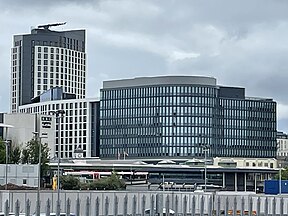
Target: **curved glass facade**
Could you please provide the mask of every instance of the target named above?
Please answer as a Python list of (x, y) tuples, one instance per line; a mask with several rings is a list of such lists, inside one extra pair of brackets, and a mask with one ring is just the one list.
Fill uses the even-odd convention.
[(230, 98), (221, 92), (229, 91), (229, 87), (223, 91), (217, 85), (185, 84), (161, 84), (155, 85), (146, 84), (134, 86), (106, 88), (101, 89), (100, 114), (100, 156), (104, 158), (118, 158), (127, 155), (131, 158), (180, 157), (203, 157), (205, 147), (208, 147), (208, 156), (251, 157), (273, 157), (276, 144), (276, 103), (271, 100), (263, 100), (255, 101), (242, 98)]

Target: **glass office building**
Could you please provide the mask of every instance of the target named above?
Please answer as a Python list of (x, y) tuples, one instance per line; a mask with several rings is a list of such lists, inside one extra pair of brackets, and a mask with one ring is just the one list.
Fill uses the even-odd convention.
[(100, 156), (104, 158), (120, 158), (125, 155), (130, 158), (185, 157), (203, 157), (205, 149), (209, 157), (251, 157), (268, 158), (276, 156), (276, 103), (272, 99), (252, 98), (245, 97), (245, 88), (217, 86), (215, 78), (192, 76), (164, 76), (162, 77), (146, 77), (122, 80), (105, 81), (101, 90), (100, 113)]

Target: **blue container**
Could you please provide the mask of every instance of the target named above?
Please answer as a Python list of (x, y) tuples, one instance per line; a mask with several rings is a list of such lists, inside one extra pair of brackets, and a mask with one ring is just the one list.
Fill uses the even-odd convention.
[[(278, 180), (265, 180), (264, 189), (264, 193), (267, 194), (272, 194), (274, 195), (279, 194), (279, 183), (280, 181)], [(281, 180), (281, 192), (283, 194), (288, 194), (288, 180)]]

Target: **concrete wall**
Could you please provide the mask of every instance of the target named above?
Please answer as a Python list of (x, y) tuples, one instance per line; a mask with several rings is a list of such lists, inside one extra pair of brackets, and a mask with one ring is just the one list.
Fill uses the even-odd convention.
[[(33, 187), (37, 187), (38, 183), (38, 165), (19, 164), (8, 164), (8, 169), (7, 182), (19, 185), (24, 185)], [(4, 164), (0, 164), (0, 184), (3, 185), (6, 183), (6, 178), (5, 180), (6, 174), (6, 165)], [(25, 183), (26, 180), (26, 185)]]

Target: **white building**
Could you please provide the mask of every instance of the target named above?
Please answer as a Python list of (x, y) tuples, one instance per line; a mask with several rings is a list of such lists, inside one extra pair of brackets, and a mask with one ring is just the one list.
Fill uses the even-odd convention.
[(278, 147), (277, 152), (277, 157), (282, 157), (280, 158), (287, 157), (288, 155), (288, 135), (283, 132), (277, 132), (277, 143)]
[[(37, 187), (38, 185), (38, 165), (24, 164), (8, 164), (7, 175), (7, 183), (10, 183), (18, 185), (23, 185), (33, 187)], [(4, 164), (0, 164), (0, 185), (5, 185), (6, 181), (6, 165)]]
[(14, 113), (10, 114), (2, 113), (2, 123), (13, 126), (7, 130), (7, 138), (5, 133), (3, 139), (11, 140), (13, 144), (19, 145), (20, 147), (24, 147), (27, 143), (29, 141), (33, 138), (35, 138), (35, 131), (41, 138), (41, 143), (47, 143), (50, 150), (50, 156), (55, 155), (54, 151), (55, 133), (55, 116), (50, 116), (37, 114), (21, 113)]
[[(53, 148), (56, 157), (57, 155), (58, 157), (59, 147), (60, 146), (60, 158), (73, 158), (97, 156), (97, 145), (99, 145), (99, 138), (97, 134), (97, 123), (99, 116), (99, 99), (73, 99), (71, 100), (58, 100), (42, 102), (25, 105), (19, 107), (20, 113), (35, 113), (49, 115), (51, 111), (64, 110), (65, 112), (64, 116), (56, 120), (57, 121), (55, 131), (55, 144)], [(79, 149), (83, 150), (83, 154), (76, 153), (75, 150), (79, 150)]]

